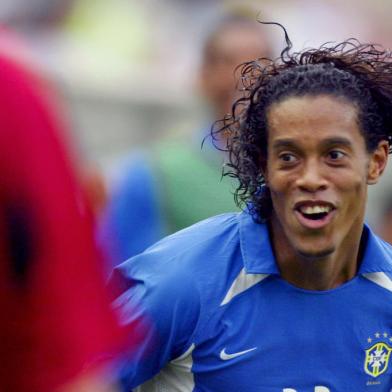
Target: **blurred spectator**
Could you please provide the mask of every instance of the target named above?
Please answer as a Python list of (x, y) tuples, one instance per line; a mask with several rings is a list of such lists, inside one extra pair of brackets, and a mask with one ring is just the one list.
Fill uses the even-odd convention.
[(16, 29), (28, 31), (35, 30), (43, 26), (56, 25), (61, 24), (64, 18), (72, 7), (75, 0), (30, 0), (27, 2), (24, 0), (3, 0), (0, 5), (0, 20), (6, 23)]
[(0, 310), (2, 317), (0, 328), (0, 390), (16, 392), (23, 391), (39, 392), (53, 391), (61, 387), (66, 391), (110, 391), (109, 381), (104, 381), (102, 371), (108, 364), (102, 359), (118, 345), (118, 331), (114, 317), (109, 308), (109, 298), (103, 287), (103, 278), (100, 261), (92, 233), (92, 216), (86, 203), (84, 193), (76, 180), (75, 169), (76, 156), (69, 156), (68, 142), (64, 143), (64, 122), (58, 115), (54, 93), (46, 83), (19, 61), (10, 59), (0, 50), (0, 232)]
[(210, 118), (204, 119), (202, 127), (188, 139), (167, 140), (153, 147), (148, 151), (140, 151), (131, 155), (120, 170), (122, 175), (114, 187), (102, 227), (101, 238), (113, 263), (116, 264), (144, 250), (150, 245), (166, 235), (174, 232), (212, 215), (235, 210), (230, 180), (225, 179), (221, 180), (221, 169), (223, 157), (218, 155), (209, 141), (201, 152), (201, 143), (214, 119), (221, 118), (225, 113), (229, 112), (236, 93), (235, 67), (244, 62), (253, 58), (271, 56), (271, 48), (262, 26), (256, 22), (256, 16), (250, 17), (241, 11), (228, 15), (217, 24), (207, 38), (204, 46), (199, 78), (199, 88), (209, 108)]

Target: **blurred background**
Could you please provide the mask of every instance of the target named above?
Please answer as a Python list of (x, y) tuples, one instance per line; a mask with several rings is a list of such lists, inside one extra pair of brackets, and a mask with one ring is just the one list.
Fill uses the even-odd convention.
[[(196, 78), (204, 38), (210, 33), (215, 21), (229, 8), (248, 6), (257, 19), (278, 21), (286, 27), (296, 50), (328, 41), (337, 41), (352, 37), (365, 41), (376, 42), (388, 47), (392, 44), (392, 26), (390, 22), (392, 3), (386, 0), (261, 0), (257, 1), (187, 0), (1, 0), (0, 5), (0, 22), (8, 34), (20, 37), (14, 41), (8, 38), (6, 43), (18, 56), (28, 54), (35, 66), (57, 85), (61, 92), (70, 120), (72, 130), (79, 144), (83, 156), (93, 169), (103, 173), (105, 180), (115, 176), (118, 162), (132, 150), (147, 146), (168, 135), (185, 134), (198, 127), (207, 110), (204, 100), (200, 99)], [(392, 203), (388, 200), (392, 174), (391, 167), (380, 185), (371, 189), (368, 219), (373, 226), (380, 227), (385, 208)], [(283, 35), (275, 27), (266, 27), (273, 43), (273, 51), (276, 56), (283, 47)]]

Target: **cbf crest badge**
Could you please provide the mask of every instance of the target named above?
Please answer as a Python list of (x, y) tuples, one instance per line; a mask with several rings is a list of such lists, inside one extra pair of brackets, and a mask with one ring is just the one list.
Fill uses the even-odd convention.
[[(388, 338), (388, 334), (385, 333), (383, 334), (376, 333), (375, 336), (378, 341), (374, 343), (371, 347), (365, 350), (366, 355), (364, 365), (364, 369), (367, 374), (375, 378), (386, 372), (388, 368), (390, 356), (392, 349), (392, 347), (383, 340)], [(370, 343), (376, 339), (369, 338), (368, 341)]]

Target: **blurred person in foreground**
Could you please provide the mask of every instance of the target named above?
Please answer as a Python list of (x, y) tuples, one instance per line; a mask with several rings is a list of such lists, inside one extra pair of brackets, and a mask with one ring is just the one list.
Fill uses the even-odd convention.
[(270, 44), (263, 28), (246, 14), (233, 12), (220, 21), (206, 39), (202, 55), (202, 62), (198, 78), (201, 94), (207, 102), (211, 118), (205, 121), (204, 128), (179, 140), (166, 140), (154, 146), (148, 151), (133, 152), (125, 164), (120, 170), (120, 179), (114, 185), (111, 199), (103, 220), (101, 238), (107, 249), (110, 257), (115, 265), (142, 251), (164, 236), (179, 230), (207, 217), (220, 213), (236, 210), (232, 195), (234, 189), (231, 182), (225, 179), (221, 182), (222, 163), (223, 157), (206, 142), (202, 151), (201, 144), (213, 121), (230, 112), (236, 91), (236, 80), (234, 74), (236, 66), (253, 58), (270, 55), (271, 51)]
[[(131, 324), (140, 316), (154, 321), (135, 358), (124, 361), (123, 382), (129, 388), (142, 384), (138, 391), (246, 391), (275, 392), (390, 391), (392, 387), (392, 247), (374, 234), (364, 221), (368, 185), (376, 184), (386, 167), (392, 133), (392, 54), (381, 47), (363, 44), (353, 40), (292, 54), (290, 40), (286, 34), (287, 46), (278, 59), (268, 61), (267, 65), (260, 59), (245, 64), (242, 69), (244, 96), (237, 101), (232, 116), (215, 129), (213, 136), (230, 133), (227, 145), (230, 161), (229, 174), (238, 179), (237, 200), (247, 204), (243, 213), (229, 213), (210, 218), (164, 239), (141, 254), (115, 268), (111, 282), (118, 289), (117, 308), (121, 311), (124, 322)], [(137, 303), (141, 312), (134, 318), (128, 307)]]
[(0, 390), (13, 392), (26, 391), (36, 392), (57, 391), (69, 392), (94, 391), (112, 391), (109, 363), (104, 358), (117, 349), (120, 342), (116, 320), (109, 307), (109, 297), (103, 285), (103, 274), (100, 256), (96, 248), (93, 236), (92, 218), (82, 190), (76, 178), (76, 156), (69, 153), (69, 145), (65, 140), (65, 125), (57, 110), (55, 95), (50, 87), (20, 60), (7, 55), (0, 49), (0, 294), (0, 311), (2, 315), (0, 326)]

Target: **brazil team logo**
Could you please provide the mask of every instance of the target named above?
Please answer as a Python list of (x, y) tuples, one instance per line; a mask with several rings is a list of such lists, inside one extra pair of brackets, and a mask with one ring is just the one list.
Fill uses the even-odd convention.
[(366, 373), (373, 377), (377, 377), (385, 372), (388, 368), (390, 356), (392, 349), (389, 345), (383, 342), (376, 342), (373, 346), (366, 350), (365, 349), (366, 355), (364, 366), (364, 369)]

